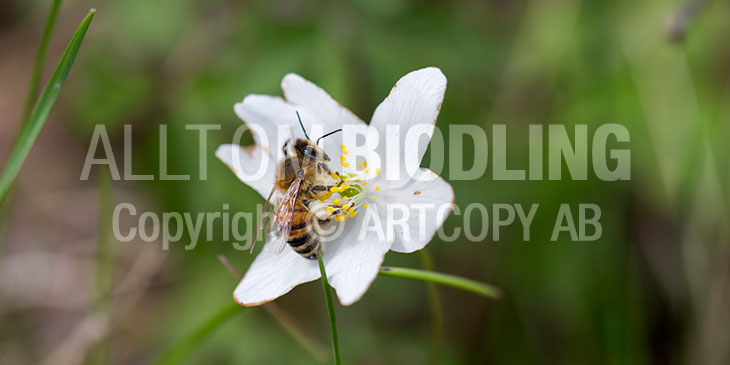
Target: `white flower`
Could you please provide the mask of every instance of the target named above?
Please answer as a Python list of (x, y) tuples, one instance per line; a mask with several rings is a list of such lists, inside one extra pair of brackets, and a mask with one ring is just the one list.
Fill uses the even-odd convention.
[[(252, 131), (257, 145), (243, 148), (237, 145), (221, 145), (215, 153), (239, 178), (266, 198), (272, 189), (282, 144), (287, 137), (304, 138), (294, 111), (299, 112), (308, 134), (314, 137), (344, 126), (356, 126), (378, 135), (381, 142), (375, 150), (380, 161), (377, 167), (348, 160), (349, 149), (343, 144), (343, 133), (323, 139), (323, 148), (331, 157), (330, 168), (348, 177), (349, 190), (338, 192), (329, 203), (348, 204), (346, 211), (332, 225), (342, 225), (342, 234), (331, 240), (323, 240), (323, 259), (330, 284), (335, 288), (342, 305), (350, 305), (361, 298), (377, 275), (385, 254), (390, 250), (407, 253), (421, 249), (431, 240), (451, 210), (454, 194), (452, 186), (430, 170), (418, 167), (428, 144), (405, 138), (410, 127), (429, 125), (421, 134), (421, 142), (426, 136), (430, 141), (446, 88), (446, 78), (438, 68), (430, 67), (409, 73), (398, 81), (388, 96), (377, 108), (369, 125), (340, 105), (321, 88), (295, 74), (286, 74), (281, 85), (285, 98), (262, 95), (250, 95), (233, 107), (236, 113)], [(287, 247), (281, 253), (273, 252), (271, 242), (267, 242), (234, 292), (235, 301), (246, 306), (260, 305), (283, 295), (299, 284), (319, 279), (320, 275), (317, 261), (303, 258)], [(386, 153), (385, 136), (395, 138), (399, 150)], [(390, 226), (388, 221), (401, 218), (408, 213), (406, 224)], [(405, 160), (410, 158), (417, 164), (407, 175)], [(389, 210), (388, 206), (407, 207), (407, 211)], [(390, 171), (386, 180), (386, 169), (394, 166), (403, 171)]]

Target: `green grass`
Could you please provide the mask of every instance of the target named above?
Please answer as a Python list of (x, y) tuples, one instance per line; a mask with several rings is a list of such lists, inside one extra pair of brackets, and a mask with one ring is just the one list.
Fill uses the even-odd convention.
[(382, 267), (380, 271), (380, 275), (404, 278), (418, 280), (447, 286), (476, 294), (487, 298), (496, 299), (501, 296), (501, 290), (493, 286), (473, 280), (447, 274), (430, 271), (413, 269), (396, 267)]
[(8, 192), (12, 186), (24, 162), (33, 146), (55, 103), (67, 78), (87, 31), (96, 11), (92, 8), (82, 21), (73, 36), (29, 116), (28, 120), (23, 125), (10, 153), (7, 161), (0, 177), (0, 204), (5, 201)]
[(37, 51), (36, 57), (28, 90), (22, 111), (20, 115), (19, 121), (21, 125), (26, 122), (31, 112), (39, 90), (48, 47), (54, 28), (56, 16), (62, 0), (53, 0), (49, 11), (43, 35)]
[(236, 303), (231, 303), (215, 313), (194, 330), (163, 352), (155, 363), (159, 365), (168, 364), (178, 364), (183, 363), (196, 348), (212, 333), (221, 325), (236, 314), (241, 312), (243, 308)]

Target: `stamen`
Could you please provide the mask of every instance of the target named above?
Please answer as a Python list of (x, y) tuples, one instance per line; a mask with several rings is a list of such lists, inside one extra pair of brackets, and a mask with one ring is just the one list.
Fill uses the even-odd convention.
[[(325, 202), (327, 211), (335, 222), (343, 222), (350, 218), (354, 218), (357, 214), (359, 209), (363, 208), (369, 208), (370, 204), (366, 202), (368, 193), (381, 190), (379, 186), (375, 186), (375, 189), (367, 189), (368, 179), (372, 178), (371, 172), (367, 161), (355, 162), (352, 164), (358, 168), (352, 170), (348, 170), (338, 173), (333, 172), (329, 174), (333, 180), (332, 184), (337, 184), (329, 188), (328, 196)], [(342, 153), (339, 157), (342, 163), (342, 166), (346, 168), (350, 166), (346, 156), (349, 152), (344, 144), (341, 145)], [(375, 170), (376, 174), (381, 173), (379, 168)], [(371, 195), (370, 198), (375, 201), (375, 195)], [(338, 193), (338, 196), (332, 196), (332, 193)]]

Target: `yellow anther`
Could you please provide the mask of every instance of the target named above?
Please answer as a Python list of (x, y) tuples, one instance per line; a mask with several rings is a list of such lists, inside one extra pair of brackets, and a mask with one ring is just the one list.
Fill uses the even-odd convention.
[(376, 176), (380, 174), (380, 168), (377, 168), (376, 171)]
[(342, 196), (342, 199), (345, 201), (349, 200), (348, 199), (348, 197), (346, 196)]
[(332, 207), (327, 207), (327, 211), (330, 213), (334, 213), (335, 211), (336, 210)]
[(364, 206), (364, 208), (369, 208), (369, 204), (367, 203), (365, 203)]
[(338, 186), (334, 186), (330, 188), (330, 191), (333, 192), (338, 192), (340, 191)]
[(345, 204), (341, 207), (345, 210), (346, 210), (350, 209), (350, 205), (349, 204)]
[(349, 212), (349, 216), (350, 218), (355, 217), (356, 213), (352, 208), (351, 208)]
[(349, 163), (345, 162), (343, 163), (343, 167), (349, 167)]
[(358, 163), (358, 169), (361, 169), (362, 167), (362, 163)]
[(369, 182), (365, 181), (363, 182), (363, 186), (366, 186), (368, 183)]
[(368, 166), (367, 161), (365, 161), (364, 163), (363, 161), (363, 165), (366, 169)]
[(380, 190), (379, 186), (376, 186), (375, 189), (375, 191), (379, 191)]
[(342, 191), (346, 190), (350, 188), (350, 186), (346, 184), (344, 184), (340, 186), (340, 191)]
[(349, 154), (349, 151), (347, 150), (343, 150), (343, 152), (345, 155)]
[(366, 168), (365, 171), (366, 174), (369, 174), (369, 169)]
[(373, 194), (372, 199), (373, 200), (375, 200), (375, 196)]
[(343, 144), (340, 145), (342, 146), (340, 146), (342, 150), (345, 150), (346, 148), (347, 147)]
[(340, 177), (334, 173), (331, 173), (330, 175), (333, 179), (337, 179)]

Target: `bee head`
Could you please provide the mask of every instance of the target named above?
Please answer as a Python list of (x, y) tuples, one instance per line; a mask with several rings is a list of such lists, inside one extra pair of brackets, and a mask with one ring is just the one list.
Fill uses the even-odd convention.
[(330, 161), (330, 157), (318, 146), (312, 141), (307, 139), (300, 138), (295, 141), (293, 148), (296, 154), (303, 158), (307, 158), (316, 159), (322, 158), (326, 161)]

